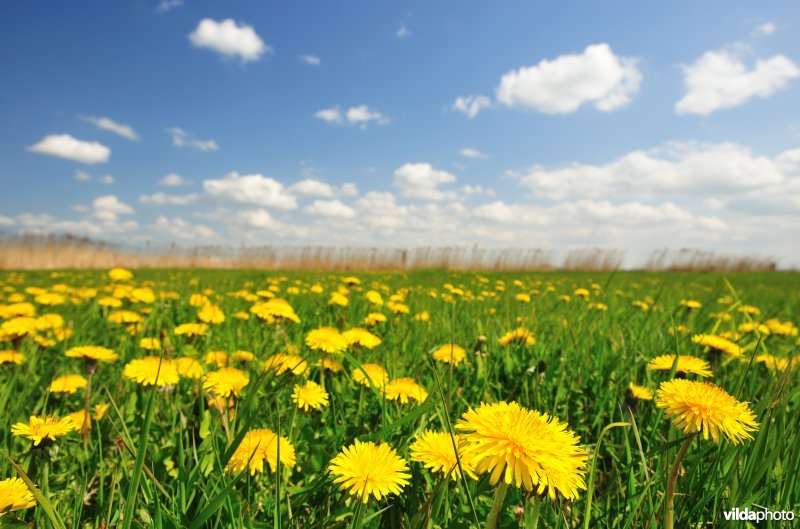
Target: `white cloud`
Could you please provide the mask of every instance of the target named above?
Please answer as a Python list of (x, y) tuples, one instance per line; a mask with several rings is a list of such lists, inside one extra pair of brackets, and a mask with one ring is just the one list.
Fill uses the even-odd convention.
[(198, 198), (197, 194), (177, 195), (170, 195), (162, 192), (158, 192), (151, 195), (142, 195), (138, 198), (140, 203), (148, 204), (169, 205), (187, 205), (195, 202)]
[(192, 224), (179, 217), (171, 218), (164, 216), (159, 216), (152, 226), (159, 235), (167, 234), (173, 237), (181, 239), (204, 239), (211, 238), (216, 236), (216, 232), (209, 227), (201, 224)]
[(401, 25), (395, 34), (398, 38), (405, 38), (410, 36), (411, 35), (411, 31), (405, 25)]
[(179, 147), (185, 147), (203, 151), (215, 151), (219, 150), (219, 147), (215, 140), (200, 140), (193, 137), (193, 135), (178, 127), (173, 127), (167, 130), (171, 134), (173, 145)]
[(397, 204), (395, 196), (391, 193), (372, 191), (367, 193), (355, 203), (361, 214), (358, 216), (363, 217), (365, 224), (375, 228), (392, 229), (407, 225), (409, 211), (408, 207)]
[(452, 109), (466, 114), (470, 119), (476, 117), (482, 109), (491, 107), (491, 100), (487, 97), (483, 95), (458, 96), (452, 106)]
[(160, 180), (159, 185), (167, 187), (173, 187), (188, 186), (192, 184), (192, 181), (185, 178), (175, 173), (171, 173), (166, 175)]
[(777, 29), (776, 25), (771, 22), (765, 22), (756, 27), (752, 32), (753, 36), (766, 36), (774, 33)]
[(313, 179), (304, 179), (293, 184), (288, 188), (289, 192), (295, 195), (303, 197), (310, 197), (314, 196), (323, 197), (333, 197), (335, 192), (332, 186), (324, 182)]
[(237, 215), (237, 219), (240, 223), (250, 227), (275, 230), (279, 229), (283, 226), (274, 219), (266, 209), (257, 209), (255, 210), (250, 210), (240, 211)]
[(264, 43), (252, 26), (235, 22), (232, 18), (219, 21), (207, 18), (200, 21), (196, 29), (189, 35), (189, 39), (195, 47), (207, 48), (227, 56), (238, 56), (243, 62), (254, 61), (258, 60), (263, 54), (272, 52), (272, 48)]
[(167, 12), (174, 8), (182, 6), (184, 4), (184, 0), (162, 0), (155, 9), (156, 13), (162, 14)]
[(316, 66), (317, 67), (321, 65), (321, 60), (318, 56), (307, 54), (298, 55), (298, 59), (303, 62), (312, 66)]
[(669, 143), (657, 149), (633, 151), (612, 162), (602, 165), (574, 163), (560, 168), (549, 168), (537, 165), (522, 173), (510, 173), (536, 196), (552, 200), (560, 200), (572, 197), (607, 198), (626, 197), (693, 196), (711, 193), (720, 195), (782, 183), (784, 178), (778, 163), (767, 157), (753, 155), (751, 148), (731, 143), (709, 144), (681, 143)]
[(342, 218), (353, 218), (356, 214), (354, 209), (346, 205), (336, 198), (335, 200), (316, 200), (311, 204), (305, 207), (303, 211), (311, 215)]
[(81, 170), (75, 170), (75, 180), (83, 182), (86, 182), (91, 181), (91, 175), (85, 171)]
[(11, 226), (16, 225), (16, 221), (13, 218), (1, 215), (0, 216), (0, 226)]
[(487, 159), (489, 156), (476, 149), (472, 148), (464, 148), (459, 151), (460, 155), (467, 158), (476, 159)]
[(131, 126), (114, 122), (113, 120), (107, 117), (81, 117), (85, 121), (91, 123), (100, 129), (109, 131), (133, 141), (139, 141), (140, 138)]
[(98, 220), (109, 222), (116, 222), (118, 215), (129, 215), (134, 213), (134, 209), (130, 206), (121, 202), (115, 195), (104, 195), (94, 199), (90, 210), (91, 216)]
[(465, 197), (474, 196), (493, 196), (496, 194), (492, 188), (486, 187), (479, 185), (464, 185), (460, 190), (461, 194)]
[(108, 174), (98, 177), (97, 182), (101, 184), (108, 185), (109, 185), (113, 184), (115, 180), (113, 176), (109, 174)]
[(437, 201), (455, 198), (455, 193), (451, 191), (441, 191), (438, 186), (455, 182), (457, 178), (453, 174), (443, 170), (434, 169), (429, 163), (406, 163), (394, 172), (394, 186), (400, 190), (403, 197)]
[(346, 124), (358, 126), (365, 129), (370, 122), (382, 125), (386, 124), (391, 121), (380, 112), (371, 108), (367, 105), (363, 104), (356, 106), (350, 107), (343, 113), (338, 106), (331, 107), (317, 111), (314, 115), (317, 118), (332, 124)]
[(616, 56), (608, 44), (602, 43), (587, 46), (581, 54), (562, 55), (553, 60), (542, 60), (537, 65), (519, 68), (503, 75), (496, 90), (498, 101), (510, 107), (523, 107), (550, 114), (570, 113), (577, 111), (583, 104), (592, 104), (597, 110), (612, 111), (627, 105), (638, 91), (642, 76), (637, 67), (637, 58)]
[(34, 145), (27, 147), (28, 151), (62, 158), (71, 160), (86, 164), (91, 164), (106, 163), (109, 159), (111, 152), (109, 148), (97, 142), (90, 142), (77, 139), (68, 134), (62, 134), (58, 135), (47, 135), (41, 141)]
[(203, 184), (204, 191), (208, 196), (217, 200), (263, 207), (272, 207), (282, 209), (293, 209), (297, 207), (296, 198), (286, 189), (282, 183), (272, 178), (258, 174), (240, 175), (235, 172), (230, 172), (223, 179), (213, 180), (205, 180)]
[(742, 60), (731, 51), (722, 50), (706, 52), (690, 66), (682, 66), (686, 93), (675, 105), (675, 111), (679, 114), (689, 114), (708, 115), (718, 110), (739, 106), (756, 97), (766, 97), (785, 87), (791, 79), (800, 77), (800, 68), (784, 55), (777, 55), (765, 60), (759, 59), (750, 70)]

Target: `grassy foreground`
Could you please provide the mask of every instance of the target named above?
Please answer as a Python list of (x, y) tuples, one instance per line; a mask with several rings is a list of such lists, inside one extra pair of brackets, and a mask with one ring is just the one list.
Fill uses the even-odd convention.
[[(435, 271), (344, 274), (245, 271), (143, 270), (132, 273), (82, 272), (0, 273), (0, 316), (0, 479), (27, 476), (35, 486), (37, 505), (0, 515), (0, 526), (19, 527), (398, 527), (480, 527), (497, 522), (490, 515), (497, 494), (488, 472), (469, 476), (467, 459), (436, 473), (412, 458), (411, 444), (426, 430), (452, 433), (465, 412), (484, 403), (509, 402), (556, 417), (578, 436), (587, 456), (577, 497), (538, 495), (512, 483), (497, 509), (500, 527), (663, 527), (666, 522), (666, 493), (671, 467), (686, 436), (645, 393), (631, 394), (630, 383), (655, 391), (674, 376), (711, 381), (750, 408), (759, 426), (740, 444), (694, 436), (677, 471), (674, 527), (698, 527), (710, 522), (725, 527), (724, 512), (734, 508), (790, 510), (800, 515), (800, 400), (797, 319), (800, 308), (800, 274), (733, 274), (467, 273)], [(386, 443), (407, 462), (409, 478), (398, 493), (363, 502), (334, 484), (329, 462), (356, 440)], [(92, 421), (75, 414), (66, 432), (36, 446), (28, 437), (12, 434), (12, 426), (49, 413), (63, 418), (89, 408)], [(307, 337), (320, 327), (368, 329), (381, 343), (352, 343), (331, 354)], [(264, 427), (286, 438), (259, 471), (250, 472), (260, 446), (236, 455), (247, 432)], [(179, 367), (177, 381), (147, 385), (122, 375), (130, 361), (148, 356), (160, 357), (159, 378)], [(713, 377), (677, 373), (673, 362), (663, 372), (646, 368), (651, 360), (665, 354), (691, 355), (709, 362)], [(291, 395), (308, 380), (318, 383), (328, 394), (327, 404), (300, 410)], [(226, 392), (208, 383), (209, 374), (226, 366), (240, 370), (248, 380)], [(118, 357), (112, 363), (65, 355), (74, 348), (87, 345), (109, 348)], [(713, 335), (737, 346), (737, 356), (695, 342), (697, 334)], [(90, 383), (69, 393), (50, 386), (56, 378), (77, 374)], [(299, 322), (262, 308), (274, 298), (286, 300)], [(380, 364), (389, 376), (357, 383), (364, 364)], [(465, 357), (435, 355), (431, 354), (446, 343), (463, 347)], [(197, 335), (175, 333), (179, 325), (207, 320)], [(399, 378), (409, 378), (420, 387), (403, 386), (395, 393), (383, 389)], [(519, 327), (516, 341), (505, 336)]]

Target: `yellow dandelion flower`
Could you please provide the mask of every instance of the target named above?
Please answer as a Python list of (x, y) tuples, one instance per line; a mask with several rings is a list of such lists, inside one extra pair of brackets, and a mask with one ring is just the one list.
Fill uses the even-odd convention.
[(330, 357), (325, 357), (320, 359), (317, 365), (321, 367), (326, 370), (336, 373), (341, 372), (343, 369), (342, 363), (334, 358)]
[(26, 302), (19, 302), (4, 306), (0, 305), (0, 318), (5, 319), (9, 319), (15, 317), (34, 317), (36, 313), (36, 309), (33, 304)]
[(332, 292), (327, 305), (333, 305), (345, 307), (349, 306), (349, 298), (345, 295), (339, 292)]
[(0, 339), (11, 340), (35, 334), (37, 330), (37, 319), (30, 317), (21, 316), (19, 317), (15, 317), (4, 322), (0, 326)]
[(757, 322), (744, 322), (737, 327), (737, 330), (741, 333), (756, 333), (764, 335), (770, 335), (771, 333), (769, 327), (761, 323)]
[(97, 304), (103, 307), (114, 308), (120, 308), (123, 304), (122, 300), (111, 296), (108, 296), (97, 299)]
[(352, 346), (356, 345), (368, 349), (373, 349), (382, 343), (382, 340), (377, 336), (362, 328), (352, 328), (342, 333), (342, 336), (345, 340), (348, 346)]
[(346, 491), (366, 504), (371, 495), (377, 500), (390, 494), (399, 494), (409, 482), (410, 475), (407, 462), (397, 455), (396, 451), (386, 443), (378, 445), (371, 442), (363, 442), (356, 440), (354, 444), (343, 448), (341, 452), (331, 460), (328, 468), (340, 490)]
[(405, 303), (399, 302), (390, 302), (386, 304), (390, 311), (394, 314), (407, 314), (410, 312), (410, 308)]
[[(713, 377), (710, 365), (707, 361), (690, 355), (679, 355), (677, 363), (676, 372), (687, 374), (695, 374), (702, 377)], [(675, 354), (666, 354), (652, 359), (647, 365), (647, 370), (652, 371), (671, 371), (672, 367), (675, 362)]]
[(375, 312), (376, 313), (371, 313), (366, 316), (364, 320), (364, 325), (371, 327), (375, 326), (379, 323), (387, 322), (387, 318), (384, 314)]
[(342, 282), (349, 286), (356, 286), (361, 284), (361, 280), (358, 278), (354, 276), (349, 276), (342, 279)]
[(430, 321), (430, 315), (428, 311), (424, 310), (414, 315), (414, 321), (419, 321), (426, 322)]
[(38, 446), (45, 440), (55, 441), (57, 437), (62, 436), (77, 428), (71, 418), (67, 417), (62, 418), (54, 415), (46, 416), (30, 416), (28, 424), (24, 423), (17, 423), (12, 426), (11, 431), (13, 435), (25, 437), (34, 442), (34, 446)]
[(224, 313), (220, 307), (212, 303), (206, 303), (197, 313), (198, 318), (203, 322), (211, 324), (217, 324), (225, 322), (225, 317)]
[(24, 481), (18, 478), (8, 478), (0, 481), (0, 517), (9, 512), (25, 509), (36, 505), (36, 501), (33, 494), (28, 488)]
[(93, 408), (93, 417), (97, 420), (102, 420), (106, 413), (110, 405), (106, 403), (102, 403), (100, 404), (96, 404)]
[(7, 363), (12, 363), (18, 365), (24, 363), (26, 359), (25, 355), (14, 350), (0, 350), (0, 365)]
[(301, 356), (292, 354), (276, 353), (267, 358), (264, 365), (264, 370), (273, 372), (278, 375), (288, 372), (298, 376), (304, 375), (309, 369), (308, 364)]
[(89, 346), (78, 346), (68, 349), (65, 353), (66, 357), (77, 358), (83, 358), (87, 360), (109, 363), (117, 362), (118, 356), (112, 349), (99, 346), (87, 345)]
[(127, 281), (133, 278), (133, 273), (125, 268), (118, 267), (110, 269), (108, 273), (109, 278), (113, 281)]
[(300, 323), (300, 319), (297, 315), (294, 310), (288, 302), (279, 298), (275, 298), (263, 303), (254, 304), (249, 311), (254, 314), (260, 319), (268, 323), (280, 323), (286, 321), (291, 321), (295, 323)]
[(185, 356), (184, 357), (180, 357), (173, 360), (177, 371), (180, 376), (194, 380), (198, 380), (203, 375), (203, 367), (197, 359), (191, 357)]
[(466, 353), (463, 348), (455, 344), (445, 344), (436, 349), (431, 355), (438, 361), (456, 366), (463, 362), (466, 357)]
[(119, 324), (128, 324), (139, 323), (143, 321), (143, 317), (139, 313), (131, 311), (123, 310), (119, 310), (113, 312), (108, 315), (107, 319), (110, 323)]
[(495, 485), (502, 479), (505, 484), (513, 484), (541, 495), (546, 489), (551, 499), (555, 499), (557, 492), (567, 499), (577, 499), (579, 489), (586, 489), (584, 480), (587, 452), (578, 445), (580, 438), (556, 417), (523, 408), (515, 402), (502, 402), (493, 404), (482, 404), (479, 408), (467, 410), (455, 426), (462, 432), (464, 458), (473, 466), (477, 474), (491, 473), (490, 484)]
[(175, 327), (173, 332), (177, 335), (196, 336), (205, 336), (207, 333), (209, 328), (208, 324), (204, 323), (185, 323), (187, 324), (182, 324)]
[(783, 357), (779, 357), (769, 354), (763, 354), (756, 357), (756, 362), (763, 363), (767, 368), (780, 371), (786, 371), (796, 365), (800, 365), (800, 356), (793, 359)]
[(499, 343), (503, 346), (507, 346), (513, 343), (531, 346), (536, 344), (536, 341), (531, 332), (523, 327), (519, 327), (506, 333), (499, 339)]
[(369, 303), (375, 306), (379, 307), (384, 304), (383, 298), (380, 293), (374, 290), (369, 290), (365, 295), (365, 297)]
[(242, 311), (236, 311), (232, 316), (237, 319), (242, 320), (248, 320), (250, 319), (250, 315), (246, 312)]
[(147, 356), (140, 359), (135, 359), (126, 364), (123, 371), (123, 376), (144, 386), (155, 385), (161, 387), (177, 384), (179, 380), (179, 376), (174, 363), (168, 360), (153, 356)]
[(351, 376), (354, 381), (367, 387), (382, 388), (389, 380), (389, 376), (386, 370), (381, 365), (373, 363), (365, 363), (358, 367), (354, 368)]
[(699, 334), (692, 337), (692, 341), (697, 344), (722, 352), (734, 357), (741, 357), (743, 354), (741, 347), (727, 339), (719, 336), (707, 334)]
[(699, 301), (695, 300), (685, 300), (685, 299), (680, 301), (680, 305), (684, 307), (688, 310), (696, 310), (702, 307), (702, 305)]
[(196, 293), (189, 296), (189, 305), (196, 308), (200, 308), (211, 301), (203, 294)]
[(230, 358), (232, 360), (244, 363), (250, 362), (254, 360), (256, 356), (251, 352), (242, 350), (238, 350), (231, 353)]
[[(419, 434), (409, 448), (411, 460), (421, 463), (432, 472), (437, 472), (456, 481), (461, 477), (454, 447), (454, 440), (448, 432), (437, 432), (426, 430)], [(463, 470), (474, 479), (478, 479), (469, 463), (465, 460), (461, 451), (458, 455)], [(455, 434), (455, 446), (462, 446), (462, 435)]]
[(208, 365), (214, 365), (217, 367), (226, 367), (228, 363), (228, 354), (223, 351), (210, 351), (205, 355), (204, 359), (204, 363)]
[(631, 394), (635, 399), (644, 400), (653, 400), (654, 396), (654, 391), (644, 386), (640, 386), (635, 384), (631, 382), (628, 387)]
[(401, 404), (407, 404), (411, 398), (420, 403), (424, 403), (428, 396), (428, 392), (421, 386), (416, 383), (413, 379), (404, 377), (389, 381), (384, 388), (384, 394), (386, 399), (391, 400), (399, 400)]
[(307, 346), (314, 350), (321, 351), (330, 354), (335, 354), (344, 351), (347, 347), (347, 341), (337, 329), (330, 327), (320, 327), (309, 332), (305, 338), (305, 342)]
[(681, 379), (676, 379), (662, 383), (656, 394), (656, 406), (665, 409), (665, 414), (672, 419), (673, 423), (686, 434), (691, 433), (702, 432), (704, 439), (708, 440), (710, 436), (715, 442), (719, 442), (721, 434), (736, 445), (747, 439), (752, 439), (751, 433), (759, 428), (748, 402), (740, 402), (722, 389), (709, 382), (698, 382)]
[(161, 342), (159, 338), (153, 337), (146, 337), (140, 339), (140, 347), (146, 350), (160, 350), (161, 346)]
[(589, 298), (590, 294), (589, 290), (585, 288), (577, 288), (573, 293), (574, 296), (582, 298), (587, 299)]
[(295, 385), (293, 389), (292, 400), (298, 408), (304, 411), (308, 411), (311, 409), (318, 410), (328, 405), (329, 400), (329, 395), (322, 386), (312, 381), (308, 381), (303, 385)]
[(236, 474), (248, 467), (251, 476), (264, 471), (264, 461), (268, 463), (270, 471), (275, 472), (278, 466), (278, 448), (280, 448), (280, 461), (283, 466), (289, 468), (293, 467), (295, 463), (295, 450), (289, 439), (283, 436), (279, 437), (269, 429), (255, 429), (247, 432), (232, 456), (225, 469)]
[(86, 378), (79, 374), (69, 374), (58, 377), (52, 381), (48, 389), (52, 393), (63, 393), (74, 394), (79, 389), (83, 389), (87, 387), (88, 382)]
[(204, 378), (203, 388), (207, 391), (221, 397), (227, 397), (232, 395), (238, 397), (242, 389), (249, 384), (249, 376), (244, 372), (238, 369), (226, 367), (207, 373)]
[(44, 331), (58, 329), (63, 327), (65, 323), (63, 317), (58, 314), (45, 314), (38, 317), (36, 326), (38, 331)]

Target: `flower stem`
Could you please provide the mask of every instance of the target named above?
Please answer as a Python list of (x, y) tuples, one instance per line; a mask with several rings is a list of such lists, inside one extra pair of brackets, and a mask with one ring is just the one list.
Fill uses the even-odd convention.
[(487, 529), (497, 529), (502, 526), (500, 524), (502, 512), (502, 507), (508, 486), (505, 482), (501, 481), (495, 490), (493, 502), (486, 524)]
[(695, 435), (690, 435), (683, 443), (677, 455), (670, 472), (665, 499), (666, 503), (666, 509), (664, 527), (666, 529), (674, 529), (674, 496), (677, 479), (680, 469), (682, 463)]

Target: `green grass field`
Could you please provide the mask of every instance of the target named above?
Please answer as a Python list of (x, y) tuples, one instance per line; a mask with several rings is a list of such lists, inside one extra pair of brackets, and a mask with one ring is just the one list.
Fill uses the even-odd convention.
[[(759, 427), (741, 444), (694, 435), (677, 474), (674, 527), (747, 526), (745, 522), (725, 522), (724, 511), (735, 508), (790, 510), (800, 515), (800, 404), (797, 319), (800, 308), (800, 274), (476, 273), (433, 271), (346, 274), (240, 271), (134, 270), (132, 279), (113, 281), (105, 271), (0, 273), (0, 349), (5, 350), (0, 370), (0, 479), (27, 476), (36, 487), (37, 505), (0, 515), (0, 526), (46, 528), (353, 527), (482, 527), (496, 523), (490, 515), (497, 489), (487, 473), (451, 479), (411, 459), (411, 445), (422, 431), (451, 432), (468, 409), (505, 400), (558, 418), (580, 437), (579, 446), (588, 453), (577, 498), (538, 496), (512, 483), (499, 507), (500, 527), (665, 527), (665, 498), (671, 466), (686, 436), (652, 400), (633, 398), (629, 383), (655, 390), (676, 375), (674, 364), (665, 371), (647, 370), (648, 361), (663, 354), (692, 355), (709, 361), (713, 376), (706, 378), (751, 408)], [(363, 503), (335, 485), (327, 467), (333, 458), (356, 440), (386, 443), (408, 464), (410, 477), (400, 492)], [(294, 464), (264, 464), (263, 472), (233, 471), (229, 464), (247, 431), (265, 427), (286, 438), (294, 450)], [(27, 437), (12, 434), (12, 426), (49, 413), (63, 418), (87, 406), (108, 406), (83, 437), (83, 423), (35, 448)], [(180, 357), (195, 358), (203, 370), (162, 387), (143, 385), (123, 375), (126, 363), (147, 356), (162, 357), (159, 376)], [(382, 340), (375, 348), (353, 345), (333, 355), (307, 346), (307, 334), (321, 327), (364, 328)], [(409, 403), (393, 400), (377, 383), (362, 385), (352, 379), (364, 363), (384, 366), (390, 380), (411, 377), (428, 395), (413, 392)], [(223, 399), (205, 384), (207, 374), (225, 365), (244, 371), (250, 382)], [(318, 382), (329, 394), (327, 406), (301, 411), (291, 398), (296, 384)], [(286, 300), (301, 321), (259, 316), (250, 310), (274, 297)], [(66, 356), (70, 348), (90, 345), (110, 348), (119, 358), (111, 364)], [(722, 336), (742, 348), (739, 358), (693, 342), (698, 333)], [(204, 336), (175, 335), (175, 327), (221, 313), (225, 321), (209, 324)], [(78, 373), (92, 383), (69, 394), (49, 390), (53, 379)], [(457, 365), (436, 360), (430, 353), (451, 342), (465, 349), (465, 359)], [(304, 361), (279, 374), (264, 365), (275, 354), (292, 354)], [(524, 327), (536, 342), (501, 345), (502, 336)], [(142, 347), (142, 338), (159, 338), (160, 345), (150, 351)], [(384, 314), (386, 322), (364, 323), (370, 313)]]

